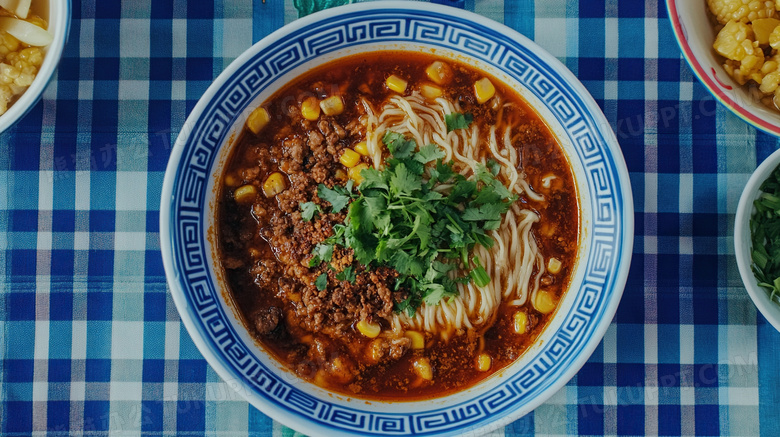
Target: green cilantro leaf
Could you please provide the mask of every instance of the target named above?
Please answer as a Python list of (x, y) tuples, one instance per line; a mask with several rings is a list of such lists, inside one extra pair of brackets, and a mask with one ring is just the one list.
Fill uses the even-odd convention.
[(429, 162), (442, 158), (446, 156), (446, 154), (443, 149), (433, 144), (428, 144), (428, 145), (421, 147), (419, 151), (415, 155), (413, 159), (421, 163), (426, 164)]
[(312, 219), (316, 213), (321, 212), (321, 207), (313, 202), (309, 201), (310, 202), (300, 203), (301, 213), (302, 220), (307, 222), (312, 220)]
[(396, 166), (395, 170), (390, 179), (390, 187), (393, 192), (398, 195), (410, 195), (415, 191), (421, 189), (421, 181), (420, 177), (409, 172), (405, 164), (401, 163)]
[(490, 170), (491, 173), (494, 177), (499, 175), (500, 169), (500, 164), (495, 160), (491, 158), (487, 160), (487, 166)]
[(356, 275), (353, 270), (353, 266), (350, 265), (340, 272), (336, 274), (336, 279), (340, 281), (347, 281), (354, 284), (356, 280)]
[(445, 115), (445, 123), (447, 127), (447, 132), (450, 132), (459, 129), (467, 128), (473, 120), (473, 115), (470, 113), (453, 113)]
[(387, 189), (387, 184), (385, 178), (385, 173), (378, 171), (372, 167), (367, 169), (362, 170), (360, 174), (364, 178), (360, 185), (361, 192), (371, 188)]
[(399, 159), (409, 158), (417, 146), (415, 141), (412, 139), (406, 139), (402, 134), (394, 132), (387, 131), (383, 138), (383, 143), (387, 146), (394, 158)]
[(326, 273), (323, 273), (319, 275), (315, 281), (315, 287), (320, 291), (322, 291), (326, 289), (328, 284), (327, 275)]
[[(329, 188), (323, 184), (319, 184), (317, 195), (323, 200), (331, 203), (333, 212), (337, 213), (343, 210), (349, 202), (350, 198), (342, 186), (342, 190), (332, 189)], [(345, 192), (338, 192), (343, 190)]]
[(482, 220), (491, 221), (500, 220), (502, 214), (506, 211), (507, 205), (500, 203), (490, 203), (479, 206), (478, 208), (468, 208), (463, 212), (462, 219), (465, 221), (477, 221)]
[(312, 252), (314, 256), (310, 259), (309, 263), (309, 267), (314, 267), (318, 265), (323, 262), (330, 262), (334, 249), (334, 244), (322, 244), (317, 244)]

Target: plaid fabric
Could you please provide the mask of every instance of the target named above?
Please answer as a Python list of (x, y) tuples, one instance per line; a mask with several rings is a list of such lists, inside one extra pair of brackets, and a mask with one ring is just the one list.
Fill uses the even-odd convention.
[[(74, 1), (71, 34), (59, 70), (40, 103), (12, 130), (0, 136), (0, 302), (0, 434), (12, 436), (51, 434), (238, 435), (293, 435), (252, 407), (212, 371), (190, 340), (167, 293), (158, 240), (158, 207), (163, 174), (173, 140), (199, 96), (226, 65), (254, 42), (298, 16), (292, 0), (156, 2), (144, 1), (115, 2)], [(679, 54), (663, 4), (656, 1), (578, 0), (436, 0), (471, 10), (519, 30), (559, 58), (578, 76), (600, 104), (617, 135), (630, 171), (636, 211), (636, 233), (630, 277), (619, 310), (601, 345), (574, 379), (548, 402), (495, 435), (780, 435), (779, 334), (757, 313), (742, 286), (732, 254), (733, 216), (741, 189), (755, 166), (778, 146), (776, 139), (755, 131), (719, 106), (696, 80)]]

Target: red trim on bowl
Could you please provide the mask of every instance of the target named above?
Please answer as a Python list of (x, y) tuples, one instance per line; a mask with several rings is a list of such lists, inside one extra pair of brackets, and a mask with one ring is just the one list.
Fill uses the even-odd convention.
[(732, 90), (733, 88), (729, 85), (725, 84), (718, 79), (716, 71), (714, 67), (711, 67), (711, 69), (712, 75), (714, 79), (721, 87), (726, 89), (728, 90)]
[(670, 20), (676, 37), (684, 56), (692, 68), (699, 79), (715, 97), (719, 99), (726, 107), (749, 123), (767, 132), (780, 136), (780, 126), (774, 125), (754, 115), (738, 104), (725, 93), (721, 87), (730, 90), (731, 87), (720, 83), (716, 76), (713, 68), (713, 75), (718, 83), (712, 80), (701, 65), (694, 56), (692, 51), (684, 34), (681, 23), (680, 23), (675, 0), (667, 0), (667, 4)]

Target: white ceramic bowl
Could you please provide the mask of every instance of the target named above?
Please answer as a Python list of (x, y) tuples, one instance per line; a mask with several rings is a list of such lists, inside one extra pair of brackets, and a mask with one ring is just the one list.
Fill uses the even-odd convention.
[(777, 150), (761, 163), (749, 179), (741, 195), (738, 205), (735, 218), (734, 237), (735, 254), (740, 275), (748, 293), (761, 314), (780, 332), (780, 305), (770, 300), (767, 291), (757, 285), (757, 281), (751, 269), (752, 259), (752, 246), (750, 229), (749, 225), (750, 219), (754, 212), (753, 201), (759, 197), (761, 184), (765, 181), (780, 163), (780, 150)]
[(64, 47), (67, 41), (71, 18), (71, 0), (32, 0), (32, 10), (46, 20), (49, 24), (48, 31), (53, 35), (53, 42), (43, 49), (46, 53), (43, 63), (30, 86), (0, 117), (0, 133), (5, 131), (14, 125), (38, 102), (51, 79), (61, 58)]
[[(161, 249), (170, 290), (184, 323), (197, 346), (218, 374), (265, 414), (309, 435), (428, 435), (472, 433), (476, 435), (511, 422), (545, 401), (575, 374), (598, 345), (617, 308), (629, 268), (633, 235), (633, 206), (628, 174), (616, 139), (599, 108), (578, 80), (556, 59), (519, 34), (495, 22), (455, 8), (411, 2), (365, 2), (328, 10), (293, 22), (251, 47), (221, 74), (196, 105), (176, 141), (165, 176), (161, 206)], [(515, 363), (475, 386), (450, 395), (429, 400), (392, 403), (362, 400), (332, 393), (296, 377), (257, 345), (234, 315), (235, 309), (226, 298), (213, 240), (216, 183), (221, 175), (232, 141), (240, 131), (249, 113), (281, 86), (309, 69), (340, 57), (385, 49), (413, 51), (434, 50), (438, 56), (456, 59), (486, 71), (514, 87), (538, 112), (561, 142), (574, 171), (581, 208), (581, 238), (579, 256), (569, 289), (540, 339)]]
[(717, 34), (709, 20), (706, 0), (666, 0), (666, 3), (674, 34), (684, 57), (696, 75), (712, 95), (721, 103), (735, 114), (753, 126), (769, 133), (780, 136), (780, 113), (765, 106), (762, 102), (751, 95), (746, 86), (739, 85), (723, 70), (721, 58), (712, 47)]

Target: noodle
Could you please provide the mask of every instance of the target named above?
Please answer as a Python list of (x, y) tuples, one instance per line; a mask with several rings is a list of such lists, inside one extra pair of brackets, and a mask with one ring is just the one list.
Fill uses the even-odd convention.
[[(478, 287), (472, 282), (458, 285), (458, 295), (433, 305), (423, 304), (411, 318), (405, 312), (391, 315), (393, 331), (397, 333), (407, 329), (421, 330), (437, 334), (446, 339), (459, 329), (485, 329), (492, 324), (502, 301), (506, 300), (512, 305), (520, 306), (535, 298), (544, 269), (544, 260), (531, 233), (532, 225), (540, 220), (537, 214), (515, 203), (503, 218), (499, 228), (490, 232), (496, 243), (491, 249), (475, 246), (474, 254), (485, 268), (492, 281), (484, 287)], [(500, 164), (500, 175), (511, 192), (539, 201), (545, 198), (532, 191), (524, 177), (518, 170), (520, 166), (518, 154), (511, 142), (513, 123), (503, 117), (503, 111), (499, 111), (496, 125), (490, 127), (485, 138), (481, 138), (476, 122), (468, 128), (448, 132), (444, 115), (460, 112), (459, 105), (444, 98), (438, 98), (433, 102), (427, 101), (417, 92), (408, 97), (392, 96), (377, 115), (365, 100), (368, 149), (374, 165), (378, 169), (382, 164), (382, 137), (386, 131), (391, 130), (413, 138), (418, 145), (435, 144), (445, 151), (445, 161), (454, 161), (454, 169), (467, 178), (473, 176), (480, 165), (486, 165), (490, 158)], [(448, 191), (450, 186), (441, 184), (436, 191)], [(453, 279), (459, 273), (451, 272)]]

